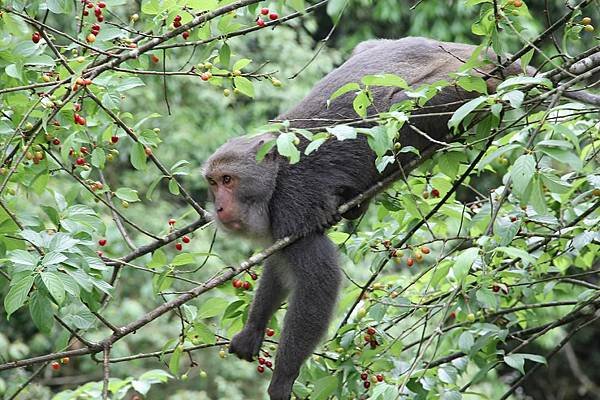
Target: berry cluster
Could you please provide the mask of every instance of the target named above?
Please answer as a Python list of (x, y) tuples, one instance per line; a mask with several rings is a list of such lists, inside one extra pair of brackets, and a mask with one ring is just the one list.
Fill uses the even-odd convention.
[(257, 370), (260, 374), (265, 372), (265, 368), (271, 369), (272, 371), (273, 364), (271, 360), (269, 360), (271, 354), (267, 352), (263, 352), (264, 357), (258, 357), (258, 363)]
[(239, 279), (233, 279), (232, 282), (232, 286), (237, 289), (248, 290), (250, 290), (252, 287), (251, 283), (247, 281), (243, 281)]
[[(175, 228), (176, 220), (172, 218), (171, 217), (168, 221), (169, 229), (171, 233)], [(191, 238), (186, 235), (181, 238), (182, 243), (188, 244), (191, 242)], [(176, 250), (181, 251), (183, 250), (183, 245), (181, 242), (177, 242), (175, 245)], [(148, 155), (152, 154), (152, 150), (146, 146), (145, 151), (147, 155)]]
[(256, 19), (256, 23), (259, 27), (263, 27), (266, 25), (266, 21), (263, 18), (263, 16), (268, 16), (268, 19), (272, 21), (277, 20), (279, 17), (277, 13), (275, 12), (270, 12), (269, 8), (264, 7), (266, 8), (261, 8), (260, 13), (257, 17)]
[(364, 337), (365, 341), (365, 345), (370, 345), (371, 349), (376, 349), (379, 344), (378, 339), (377, 341), (376, 335), (377, 333), (375, 328), (371, 327), (368, 327), (366, 333)]
[(61, 369), (61, 365), (65, 365), (69, 364), (70, 360), (69, 357), (63, 357), (60, 359), (60, 363), (59, 361), (55, 361), (51, 362), (50, 366), (52, 370), (57, 371)]
[(363, 386), (365, 389), (369, 389), (371, 385), (371, 383), (375, 384), (384, 381), (384, 376), (381, 374), (371, 375), (370, 380), (369, 377), (369, 373), (367, 371), (360, 373), (360, 378), (363, 382)]
[[(98, 22), (104, 22), (103, 9), (106, 8), (106, 3), (103, 1), (99, 1), (94, 5), (93, 1), (87, 0), (82, 0), (82, 3), (89, 9), (95, 8), (94, 9), (94, 14)], [(87, 16), (89, 15), (89, 11), (85, 9), (83, 11), (83, 16)]]

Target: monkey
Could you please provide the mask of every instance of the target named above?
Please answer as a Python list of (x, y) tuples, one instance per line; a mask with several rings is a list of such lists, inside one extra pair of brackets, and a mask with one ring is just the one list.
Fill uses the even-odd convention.
[[(272, 316), (287, 298), (288, 302), (271, 381), (268, 390), (270, 400), (288, 400), (303, 363), (313, 351), (327, 330), (335, 307), (341, 280), (336, 248), (324, 231), (342, 218), (355, 219), (361, 216), (368, 206), (368, 201), (340, 216), (336, 214), (338, 206), (374, 185), (399, 165), (404, 165), (414, 156), (408, 153), (399, 155), (396, 163), (381, 173), (376, 168), (374, 154), (363, 135), (351, 140), (328, 140), (315, 152), (302, 156), (298, 163), (292, 164), (272, 149), (260, 162), (256, 162), (256, 153), (265, 142), (275, 137), (267, 133), (252, 138), (244, 137), (232, 139), (220, 147), (204, 164), (203, 173), (209, 185), (209, 196), (213, 203), (218, 226), (227, 232), (266, 245), (287, 236), (300, 235), (299, 239), (266, 259), (245, 326), (230, 342), (229, 351), (250, 362), (259, 353), (267, 326)], [(449, 74), (459, 71), (477, 48), (471, 45), (444, 42), (418, 37), (410, 37), (396, 40), (371, 40), (359, 44), (346, 62), (325, 76), (300, 103), (276, 119), (289, 121), (292, 128), (314, 128), (357, 117), (352, 105), (353, 93), (346, 93), (327, 104), (332, 94), (346, 83), (359, 82), (363, 76), (388, 73), (400, 76), (413, 88), (442, 80), (449, 80)], [(402, 87), (371, 87), (372, 102), (367, 115), (388, 111), (393, 105), (410, 98)], [(466, 100), (479, 96), (455, 86), (447, 86), (426, 104), (436, 111), (455, 111)], [(411, 123), (434, 139), (441, 140), (449, 133), (448, 122), (451, 112), (447, 115), (411, 119)], [(421, 151), (434, 144), (405, 124), (400, 131), (399, 140), (402, 146), (412, 146)], [(506, 75), (515, 75), (521, 72), (519, 64), (513, 64), (502, 72)], [(499, 79), (487, 78), (488, 91), (493, 91)], [(484, 77), (488, 72), (478, 68), (472, 73)], [(360, 126), (371, 127), (374, 122), (366, 122)], [(299, 146), (302, 150), (306, 145), (304, 140)], [(484, 67), (490, 72), (494, 66)], [(488, 52), (490, 59), (497, 59)]]

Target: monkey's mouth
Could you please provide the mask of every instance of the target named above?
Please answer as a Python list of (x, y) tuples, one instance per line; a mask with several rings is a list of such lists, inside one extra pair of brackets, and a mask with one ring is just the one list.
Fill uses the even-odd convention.
[(242, 230), (244, 228), (243, 227), (242, 223), (238, 220), (232, 220), (224, 221), (220, 219), (218, 219), (219, 223), (227, 230), (238, 232)]

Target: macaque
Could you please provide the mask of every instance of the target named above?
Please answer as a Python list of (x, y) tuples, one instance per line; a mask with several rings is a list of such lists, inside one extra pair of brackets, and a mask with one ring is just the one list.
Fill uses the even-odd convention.
[[(336, 248), (323, 231), (342, 218), (337, 213), (337, 207), (381, 180), (384, 175), (416, 156), (405, 153), (399, 156), (396, 164), (382, 173), (376, 170), (374, 153), (362, 135), (353, 140), (328, 140), (316, 151), (293, 164), (273, 150), (260, 162), (256, 162), (256, 153), (264, 142), (272, 138), (270, 133), (251, 138), (235, 138), (226, 143), (209, 158), (204, 167), (204, 176), (208, 182), (218, 225), (227, 232), (250, 238), (264, 246), (289, 235), (301, 235), (300, 239), (270, 257), (266, 261), (245, 327), (231, 341), (228, 351), (250, 362), (258, 355), (269, 319), (287, 298), (288, 304), (269, 390), (270, 400), (286, 400), (290, 398), (293, 384), (305, 359), (309, 357), (328, 328), (341, 282)], [(354, 93), (346, 93), (327, 104), (332, 94), (346, 83), (359, 82), (362, 76), (387, 73), (401, 76), (412, 88), (442, 80), (452, 81), (448, 74), (459, 71), (475, 50), (475, 46), (410, 37), (398, 40), (374, 40), (360, 43), (346, 62), (323, 78), (297, 106), (279, 116), (277, 120), (288, 120), (293, 128), (312, 128), (339, 124), (341, 120), (358, 118), (352, 106)], [(450, 132), (447, 124), (451, 113), (465, 101), (480, 95), (449, 85), (426, 104), (438, 112), (451, 111), (443, 115), (411, 119), (411, 123), (431, 138), (442, 140)], [(369, 115), (388, 111), (391, 106), (409, 98), (401, 87), (371, 87), (373, 103), (368, 110)], [(400, 145), (424, 150), (434, 145), (427, 137), (418, 133), (405, 123), (399, 134)], [(342, 216), (348, 218), (358, 218), (365, 210), (368, 204), (362, 204)], [(517, 64), (503, 71), (503, 76), (521, 73)], [(487, 81), (488, 91), (493, 91), (498, 81), (490, 77)], [(481, 76), (486, 73), (478, 69), (471, 73)], [(483, 69), (490, 71), (494, 68), (491, 63)], [(303, 150), (307, 143), (301, 143), (299, 147)], [(373, 126), (365, 121), (361, 126)], [(497, 59), (489, 52), (489, 59)]]

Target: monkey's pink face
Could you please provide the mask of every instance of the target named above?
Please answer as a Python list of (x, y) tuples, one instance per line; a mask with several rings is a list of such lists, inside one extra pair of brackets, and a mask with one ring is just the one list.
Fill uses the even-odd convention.
[(238, 185), (238, 178), (227, 174), (219, 175), (214, 175), (206, 176), (214, 202), (217, 219), (224, 227), (233, 231), (239, 231), (243, 228), (240, 216), (240, 212), (236, 196), (236, 192)]

